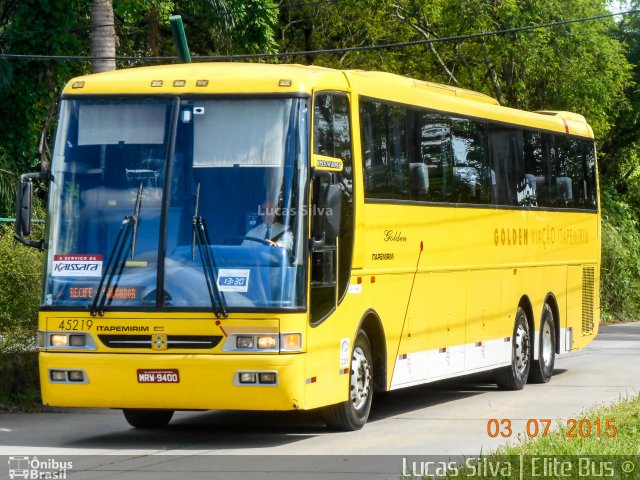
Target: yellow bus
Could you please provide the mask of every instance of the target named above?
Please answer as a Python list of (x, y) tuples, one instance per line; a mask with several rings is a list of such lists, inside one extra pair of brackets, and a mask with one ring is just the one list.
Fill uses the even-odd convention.
[[(142, 428), (164, 427), (176, 410), (322, 410), (328, 426), (346, 430), (361, 429), (368, 417), (374, 392), (382, 392), (477, 372), (495, 370), (497, 384), (504, 389), (521, 389), (528, 382), (549, 382), (556, 355), (582, 348), (596, 336), (599, 320), (600, 221), (593, 133), (582, 116), (565, 112), (526, 112), (503, 107), (486, 95), (380, 72), (340, 71), (312, 66), (216, 63), (136, 68), (74, 78), (63, 91), (51, 174), (23, 174), (18, 192), (17, 233), (27, 244), (45, 248), (44, 288), (39, 317), (40, 370), (43, 402), (52, 406), (121, 408), (131, 426)], [(46, 177), (50, 185), (45, 242), (29, 241), (31, 180)]]

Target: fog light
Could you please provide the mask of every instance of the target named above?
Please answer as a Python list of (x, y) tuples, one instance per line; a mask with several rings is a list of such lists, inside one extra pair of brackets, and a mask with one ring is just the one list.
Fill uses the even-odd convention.
[(256, 383), (256, 376), (255, 372), (241, 372), (239, 375), (239, 379), (240, 383)]
[(68, 339), (67, 335), (63, 334), (53, 334), (50, 338), (50, 345), (54, 347), (66, 347), (68, 343)]
[(68, 380), (72, 382), (83, 382), (84, 380), (84, 376), (83, 371), (77, 371), (73, 370), (68, 372)]
[(259, 383), (264, 384), (274, 384), (276, 383), (277, 375), (275, 372), (261, 372), (263, 373), (259, 373)]
[(276, 346), (276, 341), (275, 337), (271, 336), (260, 336), (262, 337), (258, 337), (257, 345), (259, 349), (274, 349)]
[(55, 370), (51, 370), (50, 373), (50, 377), (51, 381), (58, 382), (65, 382), (66, 380), (66, 373), (65, 371)]
[(86, 344), (86, 337), (87, 336), (83, 335), (71, 334), (69, 340), (69, 345), (71, 346), (80, 347), (84, 347)]
[(254, 342), (254, 338), (253, 337), (245, 336), (238, 336), (236, 340), (236, 347), (239, 349), (253, 349), (255, 344)]
[(301, 350), (301, 333), (288, 333), (286, 334), (282, 334), (281, 350), (286, 351), (297, 351)]

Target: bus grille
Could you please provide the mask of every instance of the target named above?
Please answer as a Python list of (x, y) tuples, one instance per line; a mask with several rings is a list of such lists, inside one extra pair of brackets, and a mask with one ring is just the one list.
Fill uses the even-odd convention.
[(582, 292), (582, 335), (588, 335), (593, 334), (594, 326), (594, 267), (583, 267)]
[[(167, 335), (167, 349), (211, 349), (218, 345), (223, 336), (171, 335)], [(106, 346), (110, 348), (129, 348), (152, 349), (152, 335), (99, 335), (100, 341)]]

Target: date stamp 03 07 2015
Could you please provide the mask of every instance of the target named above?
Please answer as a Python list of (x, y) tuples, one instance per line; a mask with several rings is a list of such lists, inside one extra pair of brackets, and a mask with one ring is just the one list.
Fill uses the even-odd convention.
[[(562, 430), (559, 434), (569, 438), (605, 437), (612, 438), (617, 435), (617, 428), (613, 419), (600, 420), (600, 419), (594, 421), (585, 418), (581, 419), (576, 419), (570, 418), (565, 421)], [(511, 419), (494, 419), (488, 419), (487, 426), (487, 435), (492, 438), (500, 437), (509, 438), (513, 436), (513, 427)], [(528, 438), (545, 437), (550, 434), (549, 430), (552, 423), (552, 419), (527, 419), (525, 431)]]

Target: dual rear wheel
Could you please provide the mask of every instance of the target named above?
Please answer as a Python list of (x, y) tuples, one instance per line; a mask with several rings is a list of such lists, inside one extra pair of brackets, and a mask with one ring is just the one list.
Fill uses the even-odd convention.
[[(512, 339), (512, 357), (510, 365), (496, 370), (496, 381), (499, 388), (506, 390), (521, 390), (528, 381), (532, 383), (548, 383), (553, 373), (555, 358), (555, 328), (553, 314), (548, 304), (544, 305), (537, 342), (533, 342), (533, 337), (530, 331), (529, 324), (526, 312), (519, 306), (517, 311)], [(534, 343), (537, 347), (537, 355), (534, 355)]]

